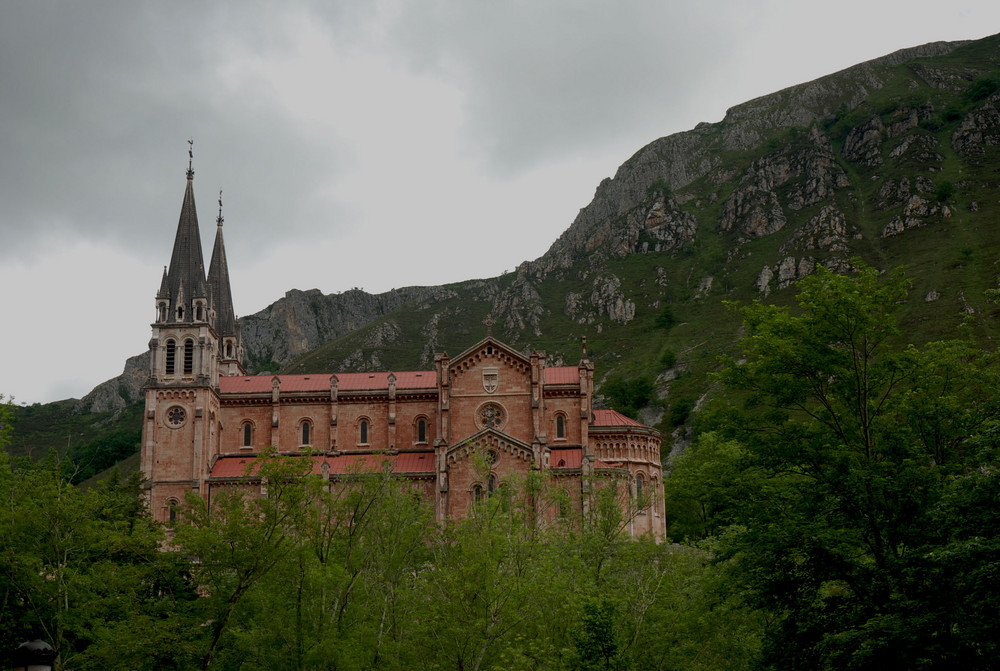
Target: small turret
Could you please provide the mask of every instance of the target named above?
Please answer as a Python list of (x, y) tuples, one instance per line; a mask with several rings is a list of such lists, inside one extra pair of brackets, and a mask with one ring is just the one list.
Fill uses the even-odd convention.
[(239, 326), (234, 311), (223, 235), (222, 194), (220, 189), (219, 196), (219, 213), (216, 221), (217, 231), (207, 279), (213, 324), (220, 339), (220, 374), (225, 375), (241, 375), (245, 374), (242, 364), (244, 353)]

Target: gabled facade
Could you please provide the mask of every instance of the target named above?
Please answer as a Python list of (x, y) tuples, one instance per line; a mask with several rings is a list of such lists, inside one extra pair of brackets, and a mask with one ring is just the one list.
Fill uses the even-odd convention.
[(531, 473), (540, 473), (567, 493), (571, 508), (546, 514), (586, 515), (598, 489), (614, 486), (627, 513), (632, 534), (665, 535), (659, 433), (616, 412), (592, 408), (594, 367), (585, 354), (577, 366), (548, 366), (544, 352), (520, 353), (490, 334), (458, 356), (436, 355), (433, 370), (299, 375), (246, 375), (242, 367), (243, 347), (232, 304), (220, 213), (211, 270), (204, 276), (193, 192), (193, 173), (190, 169), (173, 254), (156, 299), (142, 447), (142, 468), (148, 482), (150, 507), (155, 517), (168, 522), (189, 490), (209, 499), (222, 488), (264, 486), (246, 475), (247, 463), (270, 446), (288, 457), (310, 459), (313, 469), (334, 487), (344, 474), (388, 465), (432, 503), (439, 522), (471, 514), (477, 502)]

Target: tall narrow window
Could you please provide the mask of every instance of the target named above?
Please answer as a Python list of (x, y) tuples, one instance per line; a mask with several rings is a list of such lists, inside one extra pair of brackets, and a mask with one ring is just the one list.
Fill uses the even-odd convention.
[(418, 420), (417, 429), (418, 436), (417, 437), (417, 442), (423, 443), (427, 441), (426, 428), (426, 420), (421, 419)]
[(252, 425), (248, 422), (243, 425), (243, 447), (252, 447)]
[(644, 479), (642, 474), (636, 474), (636, 497), (637, 505), (641, 508), (645, 507), (643, 499), (643, 491)]
[(176, 346), (175, 341), (169, 339), (166, 343), (166, 352), (165, 371), (167, 375), (173, 375), (175, 371), (175, 364)]
[(493, 495), (495, 488), (495, 476), (491, 473), (488, 479), (487, 490), (489, 496)]
[(308, 421), (302, 423), (302, 445), (310, 445), (310, 430), (311, 426)]
[(367, 420), (361, 420), (359, 427), (359, 435), (361, 444), (368, 444), (369, 440), (369, 426)]
[(565, 420), (564, 416), (560, 414), (556, 416), (556, 436), (559, 440), (565, 438)]
[(233, 354), (233, 346), (231, 342), (226, 343), (226, 357), (228, 358), (232, 358)]
[(168, 520), (170, 525), (175, 524), (177, 516), (177, 503), (171, 499), (168, 504)]
[(474, 488), (474, 500), (477, 504), (481, 502), (483, 493), (481, 486), (477, 484)]
[(166, 304), (160, 304), (158, 310), (158, 320), (156, 321), (162, 322), (166, 321)]
[(184, 342), (184, 374), (191, 374), (193, 371), (193, 362), (194, 344), (193, 340), (189, 339)]
[(199, 304), (196, 311), (196, 320), (201, 321), (203, 318), (203, 307)]

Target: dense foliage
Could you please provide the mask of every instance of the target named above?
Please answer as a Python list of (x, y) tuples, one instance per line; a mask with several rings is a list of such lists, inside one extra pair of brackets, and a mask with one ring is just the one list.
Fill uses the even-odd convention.
[(236, 490), (216, 496), (210, 505), (192, 495), (175, 526), (166, 530), (151, 523), (141, 503), (139, 482), (113, 479), (87, 492), (71, 485), (54, 459), (37, 464), (0, 455), (0, 644), (4, 657), (20, 642), (37, 634), (60, 650), (60, 669), (676, 669), (749, 668), (759, 645), (760, 619), (720, 590), (706, 554), (693, 548), (623, 539), (627, 521), (613, 501), (600, 500), (592, 517), (542, 529), (530, 522), (541, 506), (559, 506), (560, 494), (530, 480), (488, 500), (467, 520), (438, 528), (425, 502), (389, 473), (353, 476), (345, 486), (329, 492), (320, 479), (300, 472), (301, 461), (264, 455), (253, 467), (266, 484), (267, 496)]
[(731, 393), (708, 423), (720, 432), (707, 434), (679, 462), (667, 484), (672, 533), (697, 538), (715, 535), (716, 561), (725, 569), (729, 583), (768, 619), (762, 661), (768, 669), (994, 668), (999, 646), (993, 629), (1000, 613), (1000, 578), (998, 438), (1000, 416), (995, 357), (962, 340), (930, 343), (921, 349), (907, 344), (894, 316), (908, 288), (904, 278), (862, 267), (857, 276), (844, 277), (822, 270), (801, 283), (797, 310), (754, 303), (744, 309), (743, 359), (727, 361), (720, 378)]
[[(586, 519), (553, 515), (558, 523), (536, 525), (539, 512), (564, 510), (563, 493), (531, 478), (482, 503), (469, 519), (436, 526), (425, 501), (391, 473), (356, 474), (332, 491), (299, 460), (265, 455), (252, 467), (264, 486), (218, 494), (210, 504), (192, 495), (173, 528), (152, 524), (142, 503), (140, 482), (113, 477), (88, 491), (73, 486), (55, 455), (39, 463), (0, 455), (0, 655), (35, 634), (52, 642), (60, 652), (60, 669), (886, 669), (993, 669), (1000, 650), (995, 630), (1000, 614), (1000, 389), (996, 356), (965, 337), (913, 346), (896, 321), (909, 284), (900, 273), (882, 274), (855, 261), (856, 274), (841, 277), (822, 268), (801, 283), (796, 307), (753, 304), (740, 308), (745, 326), (741, 358), (725, 359), (717, 378), (725, 392), (698, 419), (702, 432), (673, 466), (664, 486), (670, 535), (677, 544), (624, 540), (628, 521), (614, 500), (599, 498)], [(0, 443), (9, 431), (9, 407), (0, 406)], [(623, 400), (646, 390), (621, 379)]]

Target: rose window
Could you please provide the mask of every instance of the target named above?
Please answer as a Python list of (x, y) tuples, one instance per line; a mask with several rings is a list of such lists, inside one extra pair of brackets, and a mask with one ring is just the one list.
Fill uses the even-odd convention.
[(506, 421), (506, 412), (503, 407), (495, 403), (487, 403), (480, 408), (478, 417), (481, 428), (489, 428), (500, 429)]
[(167, 417), (167, 423), (173, 426), (179, 426), (183, 424), (185, 419), (185, 410), (179, 407), (172, 407), (167, 412), (166, 419)]

